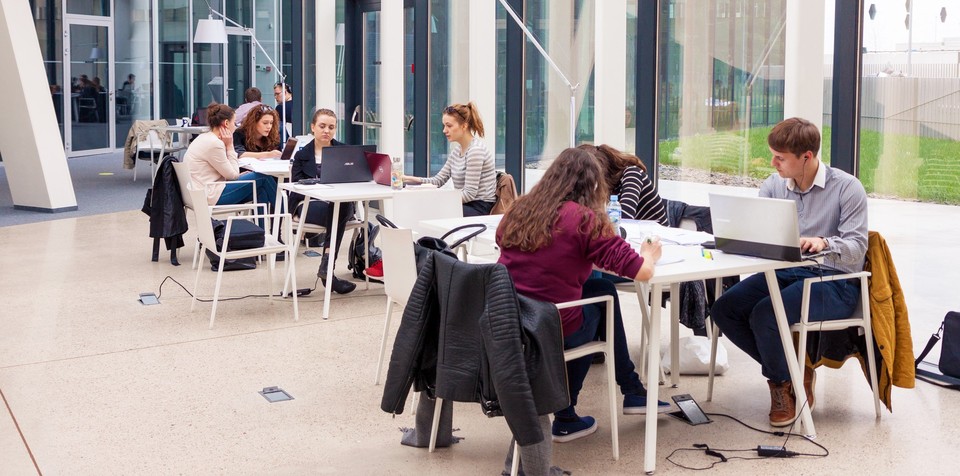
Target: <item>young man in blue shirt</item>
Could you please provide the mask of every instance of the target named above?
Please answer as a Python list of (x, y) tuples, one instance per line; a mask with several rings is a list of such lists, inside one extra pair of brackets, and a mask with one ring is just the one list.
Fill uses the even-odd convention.
[[(867, 241), (867, 202), (865, 190), (857, 178), (841, 170), (829, 167), (818, 159), (821, 137), (816, 126), (802, 118), (789, 118), (777, 124), (768, 136), (768, 145), (772, 155), (771, 164), (776, 170), (761, 186), (759, 196), (793, 200), (797, 203), (801, 251), (808, 253), (830, 251), (821, 266), (796, 267), (776, 272), (788, 320), (791, 324), (799, 322), (803, 280), (810, 277), (857, 272), (863, 270)], [(798, 403), (791, 381), (772, 305), (764, 275), (759, 274), (750, 277), (734, 286), (718, 299), (710, 312), (715, 323), (734, 344), (760, 363), (771, 392), (770, 425), (775, 426), (788, 426), (794, 421)], [(840, 280), (814, 284), (811, 288), (810, 315), (822, 320), (843, 319), (851, 315), (860, 299), (859, 284), (854, 280)], [(798, 402), (813, 407), (814, 369), (805, 369), (804, 381), (806, 398)]]

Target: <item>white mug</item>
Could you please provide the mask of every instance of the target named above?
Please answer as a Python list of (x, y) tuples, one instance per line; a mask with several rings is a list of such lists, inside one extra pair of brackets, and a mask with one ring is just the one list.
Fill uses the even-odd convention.
[(190, 118), (188, 117), (185, 117), (181, 118), (181, 125), (182, 127), (186, 127), (190, 125)]

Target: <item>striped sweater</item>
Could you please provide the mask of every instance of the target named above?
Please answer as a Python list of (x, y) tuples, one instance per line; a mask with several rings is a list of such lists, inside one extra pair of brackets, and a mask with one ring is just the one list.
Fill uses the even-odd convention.
[(452, 179), (454, 187), (462, 191), (462, 202), (466, 203), (478, 200), (488, 202), (496, 202), (496, 173), (493, 155), (479, 138), (474, 137), (465, 154), (461, 154), (461, 148), (458, 143), (454, 143), (447, 161), (439, 172), (433, 177), (422, 179), (423, 183), (433, 184), (439, 187), (445, 184), (448, 180)]
[(619, 197), (624, 219), (649, 220), (656, 221), (662, 225), (668, 226), (667, 215), (664, 205), (648, 175), (638, 166), (630, 166), (625, 169), (621, 177), (618, 189), (615, 192)]

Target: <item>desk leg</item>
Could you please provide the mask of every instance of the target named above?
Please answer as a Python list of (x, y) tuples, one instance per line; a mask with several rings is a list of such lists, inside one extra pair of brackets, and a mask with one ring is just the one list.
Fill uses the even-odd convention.
[[(370, 231), (369, 222), (369, 200), (362, 201), (364, 209), (363, 229), (363, 233), (365, 237), (365, 247), (364, 251), (365, 257), (364, 261), (369, 268), (372, 264), (370, 261), (369, 251), (371, 243), (371, 237), (368, 232)], [(359, 270), (363, 272), (365, 279), (365, 290), (369, 290), (370, 278), (368, 274), (367, 276), (366, 270)]]
[(655, 471), (656, 461), (656, 450), (658, 415), (659, 386), (657, 384), (660, 367), (660, 327), (662, 296), (663, 289), (661, 284), (653, 284), (651, 298), (651, 307), (647, 351), (648, 349), (647, 366), (647, 401), (646, 424), (644, 442), (644, 470), (647, 474), (651, 474)]
[[(299, 245), (305, 232), (303, 226), (298, 226), (296, 236), (292, 239), (294, 239), (293, 243), (286, 243), (291, 246), (291, 254), (289, 259), (294, 260), (296, 259), (298, 255)], [(302, 224), (306, 223), (307, 212), (309, 204), (311, 200), (309, 196), (305, 196), (302, 202), (301, 209), (301, 214), (299, 223)], [(286, 296), (287, 288), (287, 281), (286, 279), (282, 295)], [(294, 295), (298, 292), (295, 287), (291, 289)], [(295, 283), (295, 276), (292, 281)]]
[(671, 383), (673, 388), (677, 388), (679, 384), (680, 373), (679, 340), (679, 323), (681, 303), (680, 302), (680, 283), (671, 283), (670, 288), (671, 304), (670, 302), (671, 312)]
[[(278, 183), (277, 191), (274, 204), (274, 212), (277, 213), (283, 212), (282, 207), (283, 202), (282, 197), (282, 190), (280, 186), (283, 182), (283, 177), (277, 177)], [(275, 237), (279, 237), (280, 219), (274, 219), (271, 228), (271, 234)]]
[[(777, 322), (778, 327), (794, 391), (799, 395), (803, 390), (802, 374), (798, 363), (790, 330), (775, 270), (765, 271), (765, 276)], [(809, 407), (805, 404), (800, 414), (801, 421), (808, 437), (812, 439), (817, 437)]]
[(331, 201), (332, 209), (332, 222), (327, 239), (329, 257), (326, 284), (324, 294), (324, 301), (322, 318), (325, 320), (329, 318), (329, 311), (334, 272), (335, 256), (336, 247), (334, 241), (336, 239), (338, 231), (339, 209), (340, 201)]

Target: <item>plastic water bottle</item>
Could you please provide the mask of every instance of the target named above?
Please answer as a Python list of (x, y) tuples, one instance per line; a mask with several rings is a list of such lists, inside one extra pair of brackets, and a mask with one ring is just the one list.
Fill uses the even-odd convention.
[(615, 232), (619, 235), (622, 215), (622, 208), (619, 202), (617, 195), (610, 195), (610, 201), (607, 208), (607, 212), (610, 222), (613, 224)]
[(391, 188), (394, 190), (401, 190), (403, 187), (403, 165), (399, 157), (393, 157), (391, 165)]

